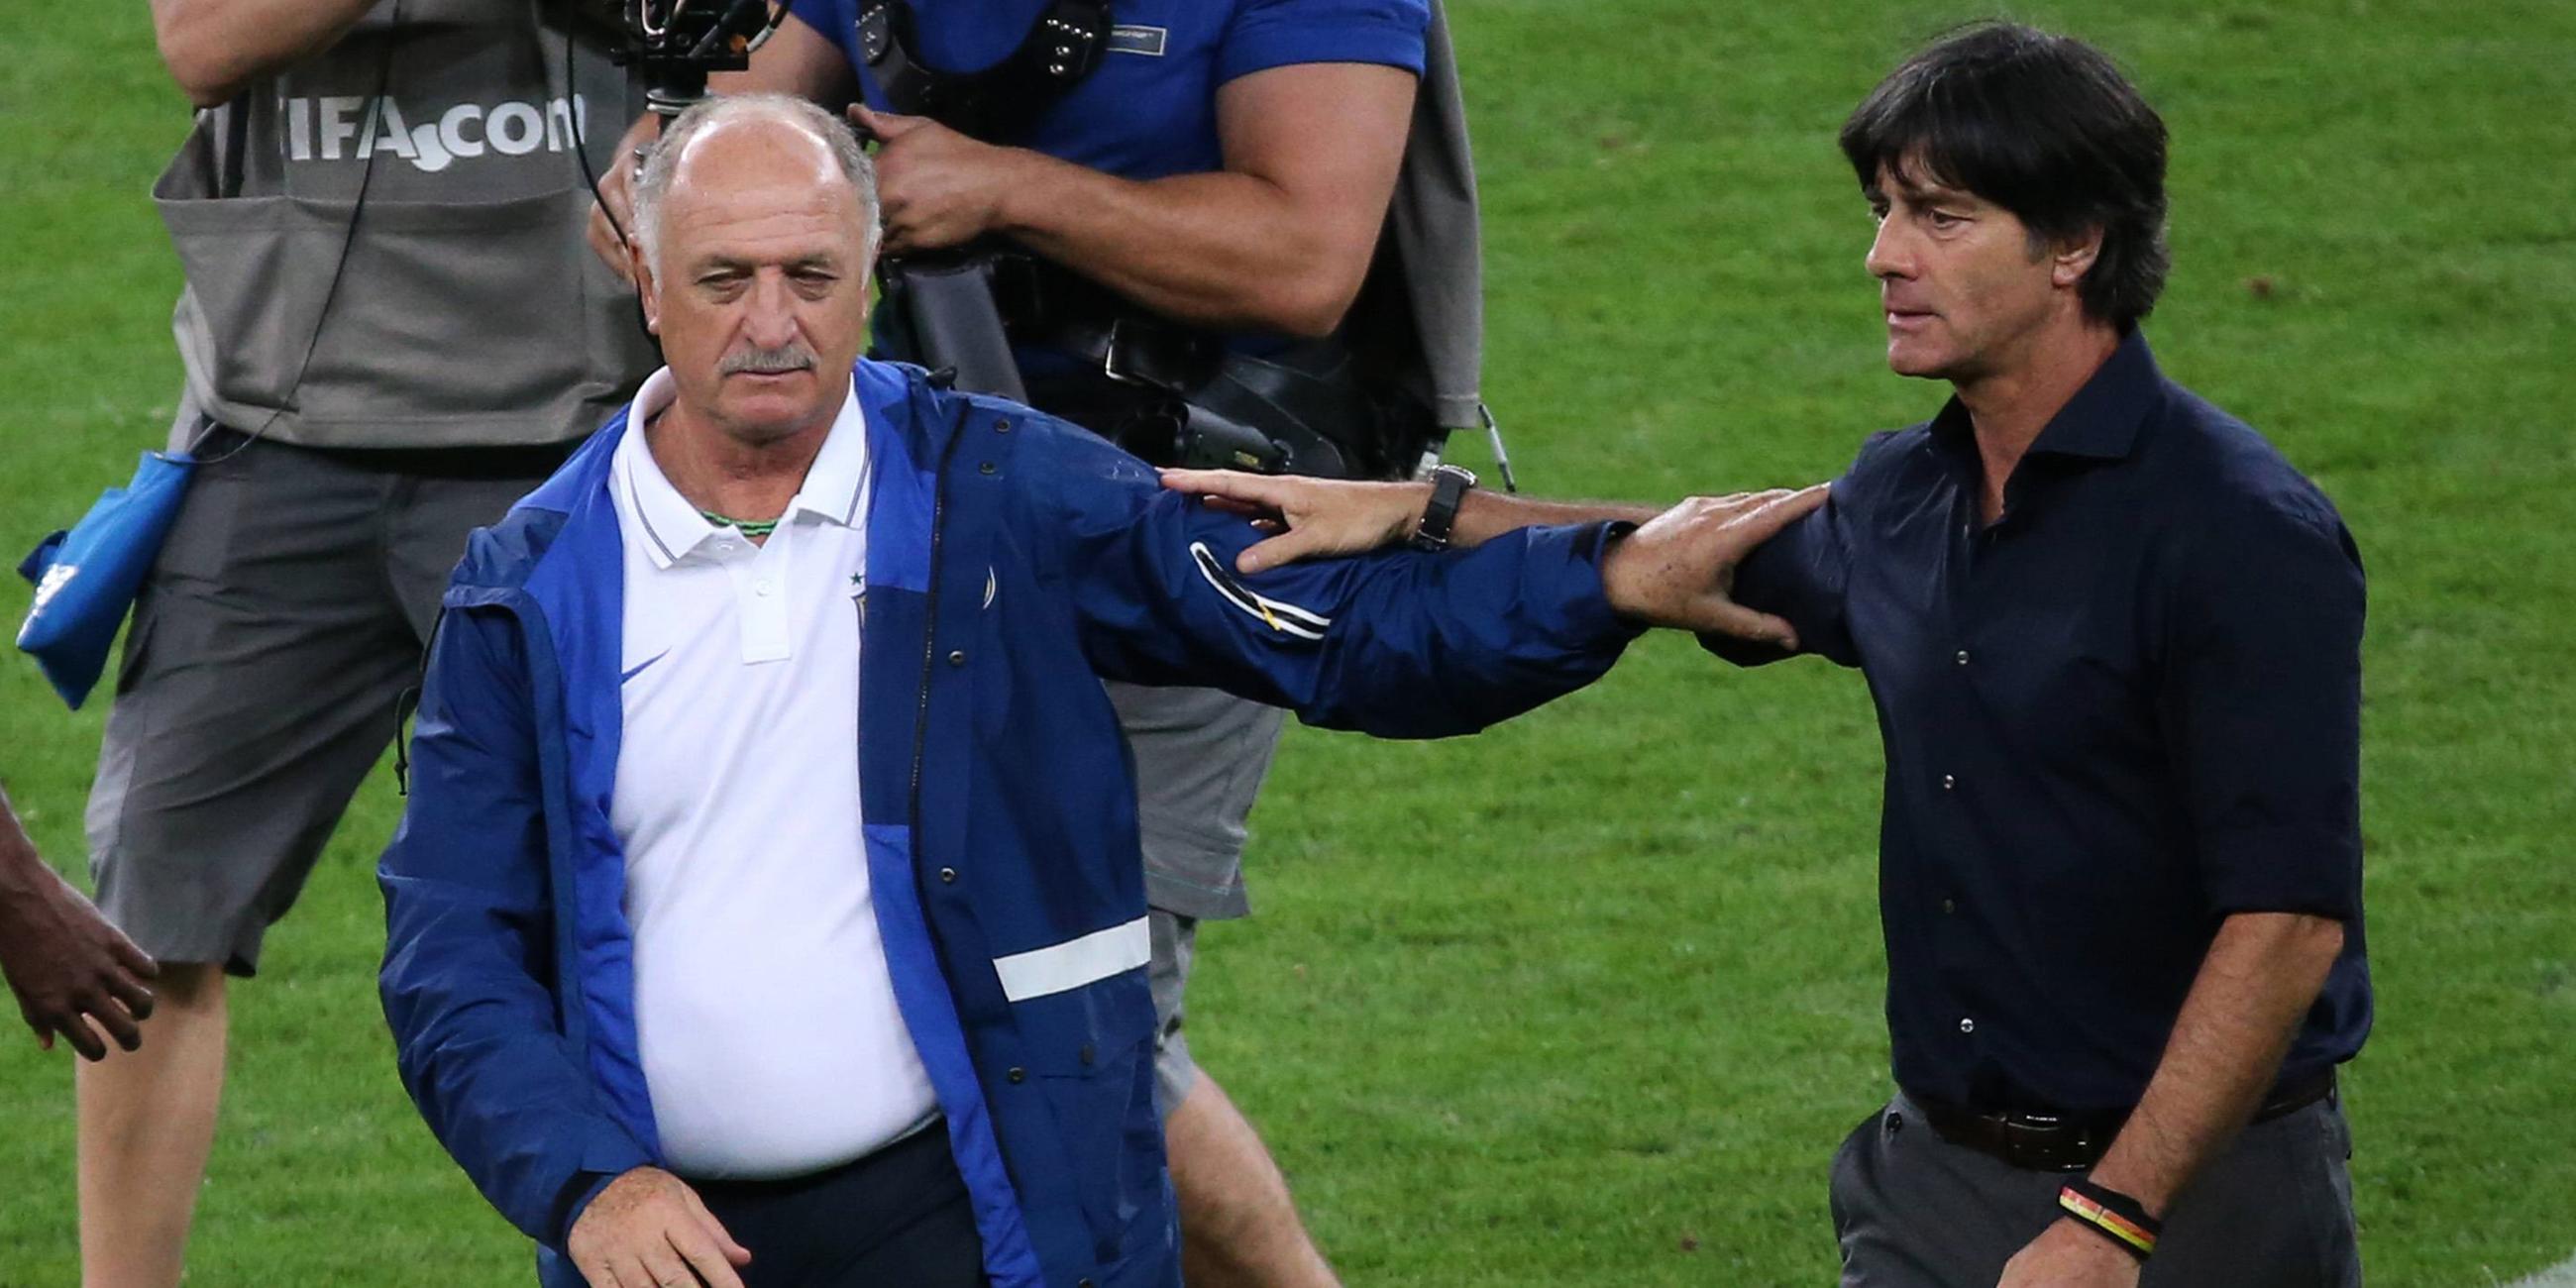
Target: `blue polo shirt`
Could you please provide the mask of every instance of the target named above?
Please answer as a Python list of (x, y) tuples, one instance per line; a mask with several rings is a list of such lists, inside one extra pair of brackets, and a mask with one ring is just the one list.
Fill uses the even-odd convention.
[[(1429, 14), (1425, 0), (1124, 0), (1114, 6), (1110, 46), (1091, 75), (1041, 113), (1025, 138), (997, 140), (1125, 178), (1143, 180), (1222, 169), (1215, 113), (1216, 90), (1235, 78), (1279, 66), (1350, 61), (1422, 71)], [(1048, 0), (917, 0), (914, 4), (921, 60), (944, 71), (971, 72), (990, 66), (1020, 46)], [(792, 0), (791, 14), (844, 49), (872, 108), (888, 107), (859, 53), (856, 24), (863, 0)]]
[[(1929, 423), (1872, 438), (1823, 507), (1750, 557), (1735, 583), (1741, 601), (1788, 617), (1806, 648), (1863, 671), (1877, 707), (1886, 756), (1880, 882), (1895, 1078), (1910, 1093), (1985, 1110), (2099, 1112), (2131, 1108), (2142, 1095), (2222, 918), (2243, 911), (2301, 912), (2343, 920), (2346, 945), (2288, 1052), (2283, 1079), (2311, 1076), (2358, 1052), (2373, 1015), (2362, 930), (2358, 777), (2364, 570), (2333, 505), (2257, 433), (2160, 375), (2143, 335), (2133, 332), (2034, 442), (2007, 485), (2004, 517), (1988, 526), (1979, 513), (1981, 472), (1967, 411), (1954, 399)], [(1775, 658), (1711, 640), (1713, 651), (1745, 663)]]

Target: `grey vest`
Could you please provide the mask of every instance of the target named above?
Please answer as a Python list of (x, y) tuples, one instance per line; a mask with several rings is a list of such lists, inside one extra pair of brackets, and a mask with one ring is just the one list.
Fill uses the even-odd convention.
[(605, 173), (617, 138), (643, 109), (642, 91), (586, 31), (574, 38), (567, 86), (565, 31), (549, 24), (562, 5), (541, 0), (383, 0), (329, 51), (253, 84), (231, 103), (207, 111), (153, 190), (188, 280), (173, 321), (193, 404), (223, 425), (309, 446), (407, 448), (545, 443), (582, 436), (613, 411), (659, 360), (638, 329), (632, 291), (595, 259), (582, 237), (592, 197), (573, 148), (585, 145), (594, 172)]
[(1415, 114), (1390, 211), (1388, 234), (1400, 259), (1406, 296), (1423, 352), (1437, 424), (1446, 429), (1481, 429), (1487, 423), (1480, 387), (1483, 329), (1480, 224), (1476, 184), (1456, 66), (1443, 5), (1433, 0), (1424, 74), (1417, 94)]

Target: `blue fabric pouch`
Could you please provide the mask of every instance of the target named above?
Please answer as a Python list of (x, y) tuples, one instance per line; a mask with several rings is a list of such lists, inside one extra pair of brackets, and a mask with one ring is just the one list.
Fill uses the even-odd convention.
[(15, 639), (19, 649), (34, 656), (49, 682), (73, 710), (80, 707), (101, 675), (115, 637), (178, 512), (197, 461), (187, 453), (146, 452), (128, 486), (107, 489), (75, 527), (49, 535), (17, 569), (35, 588), (33, 604)]

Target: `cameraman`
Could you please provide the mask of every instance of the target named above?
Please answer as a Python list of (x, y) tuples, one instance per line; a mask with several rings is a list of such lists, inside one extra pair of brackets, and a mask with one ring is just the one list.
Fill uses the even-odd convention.
[(288, 909), (353, 793), (386, 748), (467, 531), (495, 520), (627, 396), (655, 363), (626, 291), (582, 247), (589, 198), (578, 148), (606, 169), (617, 128), (643, 105), (604, 43), (566, 28), (561, 0), (151, 0), (157, 44), (170, 74), (198, 111), (195, 127), (155, 189), (188, 283), (173, 320), (186, 378), (172, 439), (201, 460), (180, 514), (137, 602), (87, 818), (102, 910), (163, 967), (144, 1045), (79, 1071), (81, 1255), (90, 1288), (175, 1285), (214, 1130), (227, 1042), (226, 976), (254, 973), (264, 930)]
[[(1408, 424), (1381, 391), (1352, 388), (1353, 347), (1338, 339), (1371, 268), (1406, 149), (1432, 16), (1423, 0), (1236, 0), (1193, 6), (1107, 4), (796, 0), (789, 19), (741, 76), (718, 78), (719, 91), (781, 90), (849, 109), (854, 124), (878, 140), (887, 254), (898, 257), (998, 242), (1023, 255), (997, 289), (1032, 404), (1082, 424), (1160, 464), (1242, 450), (1272, 467), (1376, 476), (1408, 472), (1420, 458), (1427, 411)], [(1277, 744), (1283, 713), (1211, 691), (1109, 686), (1136, 759), (1153, 936), (1152, 980), (1162, 1028), (1157, 1070), (1190, 1284), (1332, 1285), (1335, 1278), (1297, 1220), (1284, 1180), (1251, 1126), (1191, 1061), (1182, 1031), (1182, 997), (1197, 921), (1247, 913), (1239, 865), (1246, 818)], [(612, 263), (626, 262), (605, 217), (593, 219), (592, 242)], [(921, 358), (899, 325), (879, 338), (896, 357)], [(624, 167), (605, 196), (623, 226)], [(1257, 414), (1285, 403), (1308, 414), (1264, 423)], [(627, 143), (649, 139), (655, 123), (639, 120)]]

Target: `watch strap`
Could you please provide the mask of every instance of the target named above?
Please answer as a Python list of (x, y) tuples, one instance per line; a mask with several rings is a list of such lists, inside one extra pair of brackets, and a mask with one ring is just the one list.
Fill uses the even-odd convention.
[(1432, 493), (1409, 544), (1413, 549), (1429, 552), (1441, 551), (1449, 547), (1456, 517), (1465, 493), (1478, 481), (1473, 473), (1459, 466), (1443, 464), (1430, 471)]

